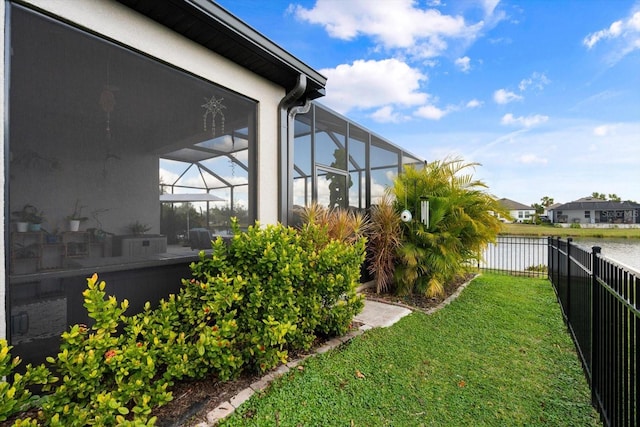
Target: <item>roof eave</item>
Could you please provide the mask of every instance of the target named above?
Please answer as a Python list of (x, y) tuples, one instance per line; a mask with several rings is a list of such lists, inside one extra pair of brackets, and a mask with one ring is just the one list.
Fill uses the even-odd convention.
[[(300, 74), (307, 75), (307, 86), (304, 96), (309, 99), (315, 99), (324, 96), (326, 81), (324, 76), (295, 57), (217, 4), (209, 0), (117, 0), (123, 4), (238, 64), (283, 87), (288, 91), (295, 87)], [(176, 16), (178, 11), (194, 19), (187, 27)]]

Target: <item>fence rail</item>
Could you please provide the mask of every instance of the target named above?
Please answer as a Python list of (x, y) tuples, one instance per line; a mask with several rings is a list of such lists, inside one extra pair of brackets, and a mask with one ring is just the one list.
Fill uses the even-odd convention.
[(483, 252), (478, 263), (477, 267), (481, 270), (489, 272), (504, 273), (532, 277), (547, 277), (548, 243), (546, 237), (499, 236), (496, 242), (488, 245)]
[(606, 426), (640, 426), (640, 417), (638, 375), (639, 361), (637, 345), (640, 341), (639, 279), (636, 273), (600, 255), (600, 247), (593, 247), (590, 251), (573, 244), (570, 238), (564, 241), (558, 238), (548, 238), (548, 276), (552, 283), (561, 306), (564, 318), (574, 341), (592, 391), (592, 400)]

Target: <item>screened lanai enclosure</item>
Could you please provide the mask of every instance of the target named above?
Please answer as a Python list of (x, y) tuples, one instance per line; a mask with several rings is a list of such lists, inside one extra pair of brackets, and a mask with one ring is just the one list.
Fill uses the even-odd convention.
[[(14, 5), (12, 11), (9, 116), (9, 210), (12, 221), (9, 233), (9, 293), (11, 307), (10, 334), (12, 344), (37, 347), (39, 342), (57, 337), (71, 322), (85, 321), (81, 292), (86, 283), (85, 278), (98, 271), (114, 284), (130, 290), (117, 296), (144, 303), (144, 294), (155, 293), (165, 295), (179, 288), (180, 278), (189, 276), (187, 265), (202, 245), (191, 246), (189, 229), (201, 229), (227, 233), (231, 215), (239, 218), (243, 227), (255, 219), (255, 200), (252, 195), (257, 102), (88, 32)], [(71, 225), (72, 215), (80, 219), (80, 227)], [(18, 223), (29, 223), (25, 232)], [(144, 280), (137, 276), (145, 268)]]
[(296, 115), (294, 135), (293, 198), (294, 208), (306, 206), (313, 200), (324, 206), (364, 210), (377, 203), (387, 187), (391, 186), (395, 177), (401, 172), (402, 166), (407, 164), (422, 165), (423, 161), (349, 120), (317, 103), (313, 103), (307, 113)]
[[(72, 324), (89, 322), (81, 297), (88, 277), (97, 272), (118, 300), (129, 299), (129, 314), (139, 311), (146, 301), (155, 301), (179, 290), (182, 278), (190, 277), (189, 265), (215, 236), (229, 237), (231, 217), (236, 217), (242, 229), (260, 219), (258, 212), (267, 212), (267, 222), (279, 217), (292, 224), (297, 206), (307, 206), (314, 200), (325, 206), (365, 210), (374, 204), (404, 165), (423, 161), (314, 101), (306, 112), (293, 116), (287, 124), (294, 127), (291, 137), (278, 140), (278, 102), (290, 89), (245, 70), (234, 78), (252, 80), (247, 84), (238, 84), (254, 96), (244, 95), (200, 76), (206, 75), (165, 63), (145, 51), (138, 51), (100, 33), (23, 4), (7, 3), (5, 142), (7, 190), (5, 194), (6, 310), (7, 335), (15, 353), (27, 361), (37, 361), (56, 350), (60, 334)], [(281, 200), (270, 200), (257, 191), (281, 186), (284, 181), (288, 187)], [(177, 41), (181, 36), (156, 23), (158, 34), (170, 33)], [(215, 55), (205, 49), (198, 45), (194, 50), (200, 55)], [(87, 2), (83, 7), (111, 7), (109, 1), (101, 6)], [(273, 162), (258, 164), (258, 155)], [(121, 12), (128, 9), (121, 5), (112, 8)], [(261, 136), (258, 128), (273, 132)], [(258, 176), (270, 178), (259, 184)]]

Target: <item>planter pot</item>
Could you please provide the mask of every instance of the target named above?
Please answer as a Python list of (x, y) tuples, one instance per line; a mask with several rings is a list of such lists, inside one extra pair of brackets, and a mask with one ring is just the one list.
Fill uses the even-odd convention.
[(69, 223), (69, 231), (78, 231), (79, 229), (80, 224), (80, 220), (70, 220)]
[(41, 224), (38, 224), (30, 223), (28, 227), (29, 231), (32, 232), (36, 232), (41, 231)]
[(16, 228), (17, 232), (27, 232), (28, 230), (28, 226), (29, 226), (28, 222), (17, 222), (16, 224)]

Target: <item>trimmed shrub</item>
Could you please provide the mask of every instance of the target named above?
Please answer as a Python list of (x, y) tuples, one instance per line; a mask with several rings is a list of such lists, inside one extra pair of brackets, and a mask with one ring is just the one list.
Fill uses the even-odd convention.
[[(141, 313), (130, 317), (124, 316), (129, 304), (106, 296), (106, 284), (94, 274), (83, 294), (88, 315), (94, 322), (92, 326), (75, 325), (63, 334), (60, 352), (47, 360), (60, 378), (55, 378), (44, 365), (34, 368), (28, 366), (24, 376), (15, 373), (12, 383), (0, 381), (0, 421), (16, 413), (36, 407), (40, 408), (37, 421), (29, 418), (15, 421), (14, 426), (79, 426), (92, 425), (153, 426), (157, 420), (151, 414), (153, 408), (164, 405), (172, 399), (170, 388), (174, 381), (183, 378), (201, 378), (213, 374), (223, 381), (232, 378), (245, 369), (265, 371), (287, 360), (288, 350), (309, 348), (318, 335), (342, 334), (347, 331), (352, 319), (363, 307), (362, 297), (356, 294), (365, 248), (365, 239), (358, 238), (349, 243), (330, 239), (325, 228), (312, 223), (299, 231), (278, 224), (261, 228), (258, 223), (243, 234), (233, 220), (234, 237), (228, 246), (220, 239), (212, 243), (212, 254), (201, 251), (199, 261), (191, 264), (193, 278), (182, 280), (183, 286), (178, 295), (171, 295), (153, 310), (148, 302)], [(6, 342), (0, 341), (0, 375), (8, 377), (20, 360), (11, 360)], [(41, 398), (33, 397), (26, 387), (38, 384), (51, 393)]]

